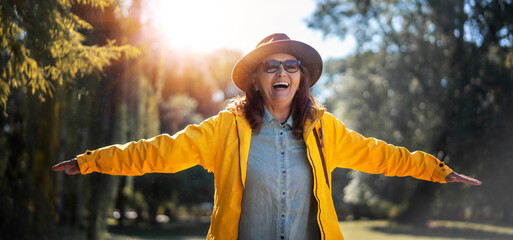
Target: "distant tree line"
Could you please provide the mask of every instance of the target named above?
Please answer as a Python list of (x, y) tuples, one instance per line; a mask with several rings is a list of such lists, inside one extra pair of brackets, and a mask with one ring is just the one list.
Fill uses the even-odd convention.
[(510, 182), (510, 175), (513, 170), (513, 107), (513, 5), (511, 1), (468, 1), (464, 0), (432, 1), (380, 1), (318, 0), (315, 13), (308, 20), (309, 27), (321, 30), (327, 35), (334, 35), (343, 38), (351, 34), (359, 44), (355, 55), (339, 61), (335, 59), (327, 63), (325, 74), (331, 93), (325, 104), (351, 127), (368, 136), (376, 136), (394, 144), (405, 146), (412, 150), (421, 149), (433, 154), (457, 170), (466, 172), (483, 180), (484, 186), (470, 188), (459, 185), (441, 186), (433, 183), (399, 179), (355, 173), (341, 172), (333, 177), (340, 179), (343, 190), (333, 190), (340, 203), (353, 210), (347, 214), (357, 217), (394, 217), (401, 222), (423, 224), (430, 218), (439, 218), (505, 222), (513, 222), (513, 192), (506, 189), (505, 182)]
[(148, 30), (140, 15), (143, 10), (142, 1), (131, 1), (129, 5), (122, 1), (5, 1), (0, 6), (1, 51), (0, 80), (0, 179), (0, 235), (13, 239), (56, 239), (60, 233), (86, 235), (88, 239), (104, 239), (108, 220), (115, 208), (122, 211), (118, 224), (124, 224), (124, 209), (139, 210), (141, 217), (137, 220), (154, 224), (156, 214), (164, 210), (172, 219), (174, 206), (186, 206), (213, 201), (213, 176), (197, 168), (176, 175), (153, 174), (142, 177), (124, 177), (93, 174), (76, 178), (50, 172), (50, 165), (71, 158), (89, 149), (151, 137), (161, 133), (172, 134), (191, 123), (196, 123), (214, 114), (224, 106), (224, 100), (239, 93), (230, 80), (231, 68), (242, 54), (238, 51), (220, 50), (211, 54), (193, 54), (170, 49), (153, 34), (147, 34)]

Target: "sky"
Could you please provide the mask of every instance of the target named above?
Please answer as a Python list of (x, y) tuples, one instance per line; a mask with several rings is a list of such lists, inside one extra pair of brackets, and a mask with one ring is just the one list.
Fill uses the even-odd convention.
[(184, 48), (199, 52), (210, 52), (220, 48), (226, 48), (238, 50), (246, 53), (254, 49), (259, 41), (272, 33), (285, 33), (292, 39), (301, 41), (310, 45), (316, 49), (324, 59), (344, 57), (352, 53), (356, 45), (353, 37), (342, 40), (336, 37), (324, 37), (321, 31), (307, 28), (306, 20), (315, 10), (315, 0), (190, 0), (157, 0), (155, 5), (150, 7), (149, 16), (156, 28), (168, 41), (171, 48)]

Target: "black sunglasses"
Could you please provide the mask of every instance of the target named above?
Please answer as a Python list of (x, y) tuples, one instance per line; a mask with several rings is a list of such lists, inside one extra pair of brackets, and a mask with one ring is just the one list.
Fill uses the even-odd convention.
[(263, 70), (268, 73), (274, 73), (278, 71), (280, 67), (280, 65), (283, 65), (284, 70), (290, 73), (294, 73), (298, 71), (300, 68), (301, 62), (298, 60), (287, 60), (283, 61), (273, 60), (267, 60), (262, 62)]

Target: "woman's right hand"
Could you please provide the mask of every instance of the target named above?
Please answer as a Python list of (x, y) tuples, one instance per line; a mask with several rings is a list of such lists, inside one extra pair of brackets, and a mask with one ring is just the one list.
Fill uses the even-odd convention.
[(76, 158), (73, 159), (61, 162), (55, 165), (50, 169), (53, 171), (66, 171), (64, 172), (68, 175), (73, 175), (78, 174), (80, 173), (80, 169)]

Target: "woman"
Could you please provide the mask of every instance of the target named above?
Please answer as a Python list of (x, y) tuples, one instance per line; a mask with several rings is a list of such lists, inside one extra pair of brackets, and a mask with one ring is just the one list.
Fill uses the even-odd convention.
[(318, 52), (307, 44), (289, 39), (286, 34), (272, 34), (261, 41), (254, 50), (243, 57), (235, 66), (232, 73), (232, 79), (236, 86), (246, 93), (246, 97), (235, 99), (227, 109), (197, 125), (191, 125), (172, 136), (165, 134), (150, 139), (88, 151), (74, 159), (57, 164), (51, 169), (72, 174), (97, 172), (119, 175), (139, 175), (152, 172), (174, 173), (198, 165), (214, 173), (215, 185), (214, 207), (208, 239), (343, 239), (331, 195), (331, 173), (336, 167), (353, 169), (373, 174), (382, 173), (388, 176), (409, 176), (435, 182), (460, 182), (479, 185), (480, 181), (456, 173), (433, 156), (419, 151), (411, 153), (405, 148), (393, 146), (373, 138), (366, 138), (355, 132), (345, 128), (344, 124), (319, 105), (309, 90), (320, 77), (322, 70), (322, 60)]

